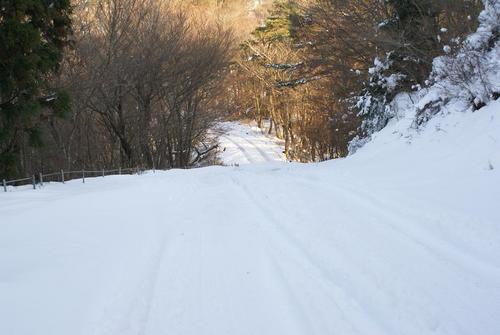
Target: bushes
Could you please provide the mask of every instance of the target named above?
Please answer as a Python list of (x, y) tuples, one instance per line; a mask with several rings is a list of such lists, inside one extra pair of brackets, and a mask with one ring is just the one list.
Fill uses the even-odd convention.
[(458, 102), (465, 108), (479, 109), (490, 101), (498, 98), (500, 94), (500, 58), (499, 51), (500, 29), (500, 2), (496, 0), (484, 0), (484, 9), (479, 17), (479, 26), (476, 32), (467, 37), (463, 42), (459, 43), (453, 52), (435, 59), (432, 73), (430, 77), (428, 92), (420, 102), (415, 125), (420, 126), (450, 102)]

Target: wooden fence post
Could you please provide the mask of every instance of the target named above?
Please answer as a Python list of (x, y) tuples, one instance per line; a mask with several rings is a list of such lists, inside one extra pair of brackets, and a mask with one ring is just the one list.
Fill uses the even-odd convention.
[(86, 170), (82, 169), (82, 180), (84, 184), (85, 182), (85, 171)]
[(105, 171), (106, 170), (102, 169), (102, 177), (106, 176), (105, 175)]
[(33, 189), (37, 190), (36, 189), (36, 180), (35, 175), (32, 175), (32, 181)]
[(7, 180), (3, 179), (3, 184), (4, 192), (7, 192), (7, 188), (6, 181)]
[(61, 168), (61, 182), (64, 183), (65, 183), (64, 172)]
[(40, 185), (43, 186), (43, 175), (40, 171), (39, 176)]
[(122, 170), (120, 166), (119, 168), (119, 175), (123, 174), (122, 173)]

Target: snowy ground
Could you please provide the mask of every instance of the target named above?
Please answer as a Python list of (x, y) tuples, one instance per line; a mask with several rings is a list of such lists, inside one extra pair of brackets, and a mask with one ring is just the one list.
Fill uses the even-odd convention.
[[(383, 130), (374, 140), (350, 158), (320, 164), (308, 165), (275, 162), (264, 164), (151, 173), (140, 176), (122, 176), (88, 179), (86, 185), (74, 180), (65, 185), (51, 184), (39, 191), (27, 190), (0, 194), (0, 334), (101, 335), (213, 334), (286, 335), (364, 334), (369, 335), (437, 334), (498, 335), (500, 328), (500, 101), (478, 112), (434, 118), (422, 132), (399, 132), (406, 127), (404, 120)], [(241, 139), (230, 138), (241, 145)]]
[(254, 163), (273, 162), (282, 162), (287, 160), (284, 154), (284, 143), (276, 138), (266, 135), (258, 128), (254, 122), (248, 125), (243, 124), (236, 122), (225, 122), (220, 124), (221, 129), (224, 133), (219, 138), (220, 151), (219, 156), (225, 165), (238, 165)]

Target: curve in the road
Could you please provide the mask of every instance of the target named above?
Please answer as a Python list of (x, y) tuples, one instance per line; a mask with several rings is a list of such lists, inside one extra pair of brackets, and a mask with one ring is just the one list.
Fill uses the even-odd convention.
[(265, 151), (261, 149), (258, 145), (246, 138), (237, 136), (249, 144), (258, 151), (260, 155), (264, 158), (265, 161), (269, 162), (273, 161)]
[(249, 163), (255, 163), (255, 161), (248, 153), (246, 149), (238, 143), (232, 139), (228, 136), (223, 136), (224, 138), (233, 144), (241, 151), (245, 158)]

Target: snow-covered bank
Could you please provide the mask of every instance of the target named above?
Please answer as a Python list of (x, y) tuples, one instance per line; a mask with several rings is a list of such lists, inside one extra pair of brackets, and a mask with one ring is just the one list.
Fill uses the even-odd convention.
[(354, 155), (341, 160), (309, 165), (273, 162), (265, 164), (172, 171), (153, 174), (88, 179), (86, 185), (76, 180), (63, 185), (52, 184), (38, 191), (29, 190), (0, 194), (0, 334), (76, 334), (180, 334), (382, 334), (468, 334), (497, 335), (500, 328), (500, 101), (478, 111), (433, 117), (424, 129), (407, 131), (412, 118), (395, 121)]

